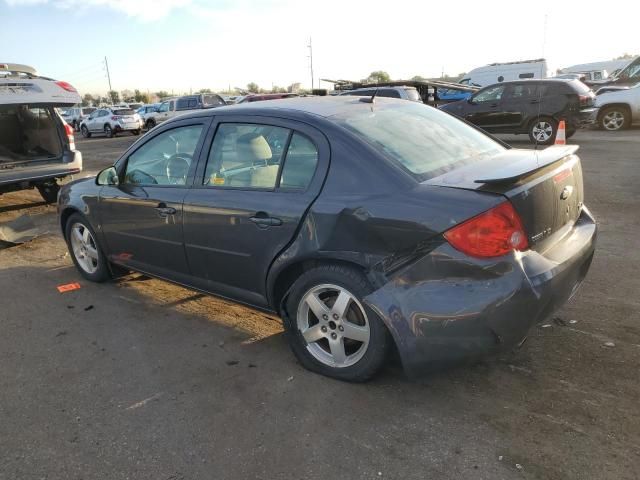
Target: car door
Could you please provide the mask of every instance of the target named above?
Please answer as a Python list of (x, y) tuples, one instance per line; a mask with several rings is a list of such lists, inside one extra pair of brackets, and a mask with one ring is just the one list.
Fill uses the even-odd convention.
[(509, 84), (506, 89), (501, 102), (501, 108), (504, 121), (504, 128), (510, 130), (523, 124), (527, 118), (533, 118), (532, 113), (536, 112), (541, 100), (537, 95), (537, 84), (530, 82), (517, 83)]
[(204, 118), (179, 122), (150, 134), (144, 143), (137, 145), (117, 163), (119, 185), (102, 187), (99, 199), (99, 212), (103, 234), (108, 248), (110, 261), (128, 266), (135, 269), (178, 281), (186, 279), (189, 273), (184, 248), (182, 230), (183, 212), (182, 203), (192, 181), (204, 135), (210, 119)]
[(89, 125), (89, 131), (95, 132), (102, 131), (102, 126), (106, 118), (108, 112), (104, 109), (100, 109)]
[(493, 85), (481, 90), (472, 96), (468, 100), (464, 117), (468, 121), (485, 129), (490, 130), (505, 126), (505, 116), (502, 110), (502, 100), (506, 87), (505, 85)]
[(272, 261), (292, 241), (307, 210), (320, 191), (329, 163), (329, 145), (325, 137), (314, 128), (305, 124), (267, 117), (224, 116), (211, 127), (215, 132), (210, 149), (200, 162), (193, 187), (186, 196), (184, 203), (184, 232), (187, 257), (195, 283), (201, 289), (257, 306), (267, 306), (266, 277)]

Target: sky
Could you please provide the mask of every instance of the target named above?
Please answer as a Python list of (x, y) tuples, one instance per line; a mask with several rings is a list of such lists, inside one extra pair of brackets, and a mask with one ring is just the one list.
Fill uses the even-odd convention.
[(455, 74), (490, 63), (546, 57), (552, 69), (593, 61), (608, 60), (626, 53), (640, 54), (638, 27), (640, 2), (634, 0), (618, 3), (618, 8), (604, 8), (601, 0), (556, 0), (552, 2), (534, 2), (530, 0), (431, 2), (427, 0), (386, 1), (228, 0), (0, 0), (0, 62), (22, 63), (35, 67), (41, 75), (67, 81), (84, 93), (106, 93), (108, 87), (103, 57), (107, 56), (113, 90), (134, 89), (182, 93), (203, 88), (221, 90), (256, 83), (265, 89), (300, 82), (307, 89), (311, 84), (308, 39), (312, 39), (315, 88), (320, 78), (360, 80), (375, 70), (385, 70), (395, 79), (407, 79), (417, 75), (434, 78), (442, 73)]

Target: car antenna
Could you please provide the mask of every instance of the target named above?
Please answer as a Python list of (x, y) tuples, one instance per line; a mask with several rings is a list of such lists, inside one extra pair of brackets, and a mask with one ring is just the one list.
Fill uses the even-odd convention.
[(375, 98), (378, 92), (379, 87), (376, 87), (376, 88), (372, 96), (370, 97), (360, 97), (360, 102), (369, 103), (375, 103)]

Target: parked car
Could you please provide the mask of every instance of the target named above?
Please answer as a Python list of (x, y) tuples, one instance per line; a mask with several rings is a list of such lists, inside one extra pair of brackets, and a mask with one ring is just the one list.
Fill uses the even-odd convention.
[(372, 97), (375, 93), (377, 97), (384, 97), (402, 99), (411, 101), (422, 102), (422, 100), (418, 91), (415, 87), (405, 86), (401, 86), (397, 87), (387, 87), (365, 88), (360, 88), (343, 92), (339, 95), (366, 96)]
[(289, 93), (273, 93), (271, 94), (250, 94), (246, 95), (236, 102), (236, 104), (250, 103), (259, 101), (270, 100), (275, 100), (289, 98), (299, 97), (299, 94)]
[(192, 111), (195, 111), (204, 109), (215, 108), (226, 105), (224, 99), (219, 95), (213, 94), (198, 94), (179, 97), (165, 100), (159, 106), (156, 112), (149, 112), (145, 121), (145, 125), (149, 129), (153, 128), (158, 124), (176, 116)]
[(65, 122), (57, 112), (57, 108), (69, 107), (81, 101), (80, 96), (74, 87), (66, 82), (40, 77), (32, 67), (16, 64), (0, 63), (0, 195), (8, 192), (36, 188), (47, 203), (52, 203), (56, 201), (59, 188), (58, 181), (66, 177), (79, 173), (82, 169), (82, 155), (75, 148), (73, 128)]
[(84, 119), (89, 118), (87, 117), (97, 109), (94, 107), (74, 107), (63, 110), (65, 112), (61, 114), (62, 118), (78, 132), (80, 128), (80, 125)]
[(145, 126), (147, 126), (147, 120), (154, 117), (153, 116), (158, 110), (161, 104), (159, 102), (154, 104), (149, 104), (141, 106), (136, 111), (141, 118)]
[(597, 96), (606, 91), (603, 87), (631, 87), (640, 81), (640, 56), (638, 56), (624, 67), (614, 74), (612, 73), (606, 80), (598, 81), (585, 81), (596, 93)]
[(627, 128), (634, 124), (640, 124), (640, 82), (632, 87), (609, 92), (596, 96), (596, 105), (599, 109), (598, 116), (598, 124), (602, 129), (610, 131), (616, 131)]
[(113, 107), (111, 108), (102, 108), (95, 111), (81, 123), (80, 129), (84, 137), (88, 138), (97, 133), (101, 133), (110, 138), (120, 133), (128, 131), (135, 135), (139, 135), (144, 124), (141, 118), (135, 111), (128, 108), (119, 108)]
[(94, 178), (79, 180), (62, 188), (58, 217), (73, 260), (83, 278), (99, 282), (109, 278), (112, 265), (143, 272), (281, 315), (290, 345), (301, 364), (313, 371), (348, 381), (364, 381), (378, 372), (394, 344), (409, 374), (418, 374), (437, 365), (518, 345), (531, 329), (571, 297), (588, 271), (595, 247), (596, 223), (584, 204), (581, 164), (575, 146), (551, 147), (541, 151), (512, 149), (466, 123), (424, 104), (384, 98), (369, 102), (362, 98), (340, 96), (277, 100), (194, 112), (163, 123), (129, 148), (116, 163)]
[(495, 84), (481, 89), (466, 100), (446, 104), (438, 108), (465, 119), (491, 133), (529, 134), (532, 143), (547, 145), (554, 142), (560, 120), (565, 120), (567, 138), (573, 135), (577, 129), (595, 123), (597, 110), (594, 105), (595, 95), (587, 86), (578, 80), (548, 79), (544, 80), (528, 80)]

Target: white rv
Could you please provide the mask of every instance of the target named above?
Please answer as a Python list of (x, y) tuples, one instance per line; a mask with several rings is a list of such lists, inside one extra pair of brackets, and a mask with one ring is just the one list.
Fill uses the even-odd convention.
[(530, 60), (502, 63), (495, 63), (474, 69), (467, 73), (459, 83), (483, 87), (489, 85), (506, 81), (510, 81), (535, 78), (545, 78), (549, 77), (546, 60), (544, 59), (538, 59), (534, 60)]

